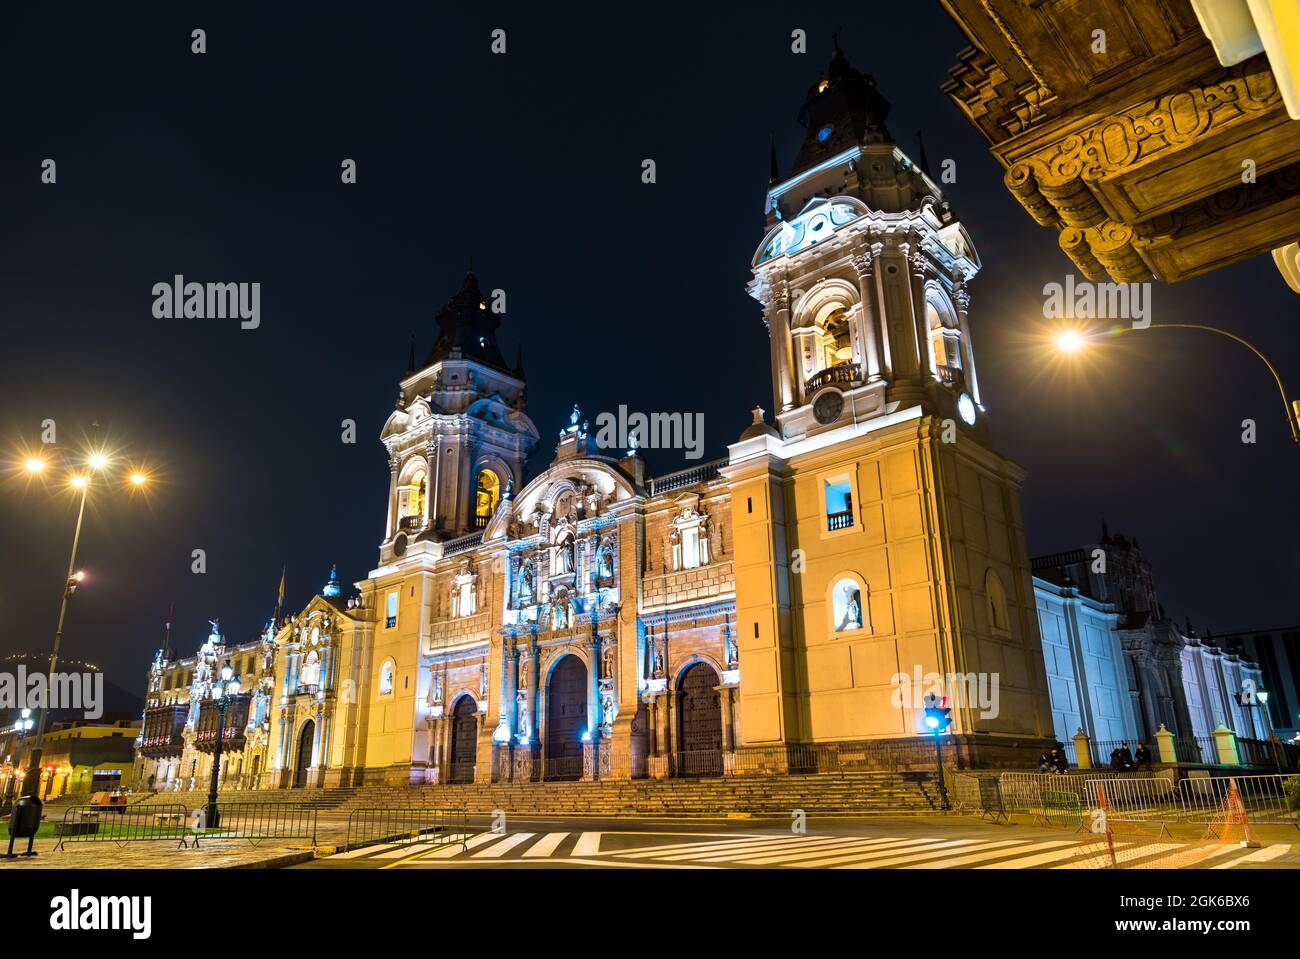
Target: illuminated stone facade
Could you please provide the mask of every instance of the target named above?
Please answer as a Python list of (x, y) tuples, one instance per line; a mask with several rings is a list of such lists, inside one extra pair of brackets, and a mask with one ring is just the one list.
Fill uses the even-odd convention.
[(772, 368), (752, 371), (756, 394), (772, 385), (773, 416), (760, 411), (723, 460), (652, 478), (636, 449), (608, 448), (575, 406), (560, 431), (550, 467), (526, 481), (523, 465), (542, 437), (526, 411), (524, 372), (498, 349), (496, 299), (472, 273), (438, 315), (438, 339), (422, 364), (412, 359), (381, 437), (389, 458), (388, 502), (377, 566), (345, 596), (333, 582), (303, 610), (274, 624), (264, 787), (653, 777), (784, 770), (806, 746), (857, 743), (867, 765), (873, 744), (900, 743), (930, 767), (934, 753), (923, 737), (921, 695), (900, 698), (899, 678), (935, 674), (996, 682), (994, 703), (955, 701), (952, 743), (961, 763), (1032, 762), (1053, 732), (1020, 506), (1022, 471), (992, 448), (968, 324), (969, 284), (981, 267), (970, 238), (931, 177), (897, 147), (884, 125), (889, 104), (839, 51), (804, 103), (805, 142), (788, 174), (774, 174), (766, 199), (768, 229), (752, 259), (751, 294), (762, 304)]

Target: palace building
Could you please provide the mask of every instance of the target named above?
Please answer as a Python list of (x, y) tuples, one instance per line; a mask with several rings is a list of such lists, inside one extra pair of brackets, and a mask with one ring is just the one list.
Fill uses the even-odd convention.
[(155, 666), (140, 753), (156, 778), (201, 775), (200, 687), (227, 658), (244, 679), (246, 722), (227, 771), (269, 787), (655, 777), (729, 773), (741, 766), (780, 772), (800, 750), (853, 743), (869, 761), (873, 748), (919, 746), (920, 763), (933, 765), (919, 697), (899, 697), (899, 675), (995, 676), (996, 708), (955, 698), (951, 742), (963, 765), (1035, 760), (1054, 730), (1020, 500), (1023, 471), (996, 451), (981, 395), (970, 328), (970, 285), (981, 266), (969, 235), (935, 181), (896, 145), (886, 125), (890, 105), (837, 47), (828, 69), (809, 90), (799, 115), (807, 133), (790, 169), (773, 173), (766, 195), (767, 230), (753, 254), (750, 293), (761, 305), (772, 362), (754, 383), (771, 382), (772, 416), (760, 409), (724, 459), (653, 478), (636, 450), (602, 448), (577, 407), (558, 436), (550, 466), (530, 479), (523, 466), (543, 437), (527, 411), (525, 372), (505, 361), (496, 339), (500, 321), (472, 272), (438, 315), (437, 340), (421, 364), (412, 359), (380, 438), (389, 461), (388, 498), (376, 566), (346, 599), (334, 578), (302, 611), (277, 621), (253, 644), (226, 647), (216, 628), (199, 657)]

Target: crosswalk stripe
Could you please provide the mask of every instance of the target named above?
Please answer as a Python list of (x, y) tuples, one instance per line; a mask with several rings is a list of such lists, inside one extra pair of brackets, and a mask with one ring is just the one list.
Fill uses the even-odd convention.
[(854, 841), (842, 838), (814, 838), (808, 839), (800, 837), (802, 842), (777, 842), (771, 839), (763, 840), (755, 840), (742, 846), (733, 846), (723, 850), (716, 849), (707, 844), (703, 844), (695, 849), (676, 853), (661, 854), (652, 858), (668, 861), (702, 860), (707, 861), (723, 861), (755, 855), (769, 854), (779, 850), (785, 852), (801, 849), (813, 849), (818, 850)]
[(1259, 862), (1267, 862), (1280, 857), (1290, 851), (1290, 844), (1273, 844), (1226, 863), (1219, 864), (1211, 868), (1219, 869), (1234, 868), (1242, 863)]
[(859, 839), (842, 841), (833, 846), (808, 849), (801, 851), (791, 848), (779, 854), (748, 857), (742, 860), (747, 865), (792, 865), (806, 859), (823, 857), (830, 854), (841, 854), (853, 850), (865, 852), (913, 844), (915, 840), (896, 838), (884, 838), (880, 839), (864, 840)]
[[(1074, 847), (1067, 852), (1068, 856), (1077, 854), (1077, 843), (1072, 840), (1062, 840), (1033, 843), (1028, 840), (1019, 840), (1025, 845), (1019, 845), (1013, 848), (994, 849), (937, 861), (909, 865), (902, 867), (908, 869), (938, 869), (966, 865), (1009, 856), (1017, 856), (1042, 850), (1055, 849), (1057, 853), (1046, 853), (1050, 857), (1059, 858), (1060, 847), (1065, 846)], [(994, 868), (997, 864), (982, 868)], [(1024, 860), (1014, 860), (1019, 863)]]
[(600, 842), (602, 834), (599, 832), (583, 832), (580, 836), (571, 854), (572, 856), (577, 857), (585, 856), (595, 854), (599, 852)]
[[(943, 859), (947, 850), (942, 850), (937, 848), (931, 851), (909, 852), (904, 851), (904, 855), (892, 856), (888, 859), (877, 859), (873, 862), (861, 863), (846, 863), (842, 865), (833, 865), (832, 869), (882, 869), (906, 863), (918, 863), (930, 859)], [(974, 842), (969, 846), (969, 850), (984, 850), (1003, 849), (1007, 846), (1019, 846), (1025, 839), (998, 839), (998, 842)]]
[(499, 858), (511, 849), (532, 838), (533, 833), (525, 832), (511, 834), (499, 842), (473, 854), (472, 858), (478, 859), (485, 858)]
[(388, 849), (398, 848), (395, 843), (383, 843), (385, 844), (367, 846), (341, 853), (337, 853), (329, 858), (334, 859), (353, 859), (365, 857), (369, 858)]
[(867, 860), (889, 856), (904, 848), (912, 847), (916, 849), (943, 849), (974, 844), (977, 840), (967, 839), (941, 841), (931, 838), (924, 838), (904, 842), (895, 848), (867, 853), (860, 851), (848, 854), (799, 862), (792, 864), (800, 868), (808, 868), (824, 866), (832, 866), (856, 861)]
[[(1185, 847), (1187, 843), (1134, 844), (1128, 848), (1120, 848), (1121, 844), (1115, 843), (1116, 863), (1123, 863), (1138, 859), (1155, 856), (1165, 852)], [(1062, 869), (1078, 868), (1087, 869), (1097, 868), (1096, 862), (1105, 860), (1109, 857), (1103, 844), (1081, 844), (1080, 855), (1086, 857), (1075, 862), (1067, 862), (1051, 868)]]
[(622, 858), (647, 858), (665, 852), (701, 851), (708, 849), (724, 849), (747, 845), (756, 842), (773, 842), (792, 843), (801, 838), (793, 835), (769, 836), (752, 836), (741, 839), (733, 839), (710, 842), (698, 842), (669, 844), (617, 853)]
[(479, 834), (469, 839), (463, 848), (460, 843), (428, 853), (420, 858), (425, 859), (450, 859), (467, 850), (471, 850), (501, 838), (503, 834), (490, 832)]
[[(977, 866), (978, 869), (1013, 869), (1030, 868), (1079, 856), (1084, 854), (1077, 841), (1069, 841), (1067, 846), (1058, 850), (1024, 858), (1018, 858)], [(1117, 848), (1127, 846), (1127, 843), (1116, 843)]]
[(550, 856), (569, 834), (567, 831), (558, 833), (546, 833), (523, 853), (523, 858), (541, 858)]

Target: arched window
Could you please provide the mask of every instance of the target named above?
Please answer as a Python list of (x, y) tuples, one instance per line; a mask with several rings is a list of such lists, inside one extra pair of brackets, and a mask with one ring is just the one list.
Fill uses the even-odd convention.
[(956, 378), (963, 366), (960, 332), (956, 327), (956, 321), (946, 306), (929, 298), (926, 302), (926, 316), (928, 333), (934, 357), (935, 373), (941, 379), (947, 382)]
[(818, 369), (823, 370), (845, 363), (851, 362), (853, 357), (851, 331), (848, 313), (843, 306), (838, 305), (818, 321), (817, 345), (818, 349)]
[(394, 662), (391, 658), (386, 660), (381, 664), (379, 679), (379, 695), (384, 696), (393, 694), (394, 685), (394, 678), (395, 666)]
[(480, 529), (485, 528), (495, 511), (500, 498), (500, 480), (496, 473), (489, 469), (482, 469), (479, 474), (476, 492), (475, 513), (475, 526)]
[(865, 585), (854, 576), (844, 576), (835, 581), (830, 592), (830, 600), (832, 628), (835, 633), (847, 633), (865, 629), (867, 625), (867, 615), (865, 603)]
[(986, 593), (990, 626), (994, 632), (1009, 632), (1009, 624), (1008, 611), (1005, 591), (1002, 583), (996, 572), (989, 569), (986, 580)]
[(409, 478), (398, 487), (398, 514), (400, 518), (405, 519), (409, 517), (422, 519), (425, 507), (425, 500), (427, 493), (427, 472), (421, 467), (410, 474)]

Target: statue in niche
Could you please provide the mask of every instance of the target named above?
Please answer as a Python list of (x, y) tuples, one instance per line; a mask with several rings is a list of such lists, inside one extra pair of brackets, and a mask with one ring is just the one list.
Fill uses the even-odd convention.
[(609, 538), (601, 541), (597, 551), (595, 565), (597, 578), (603, 580), (612, 579), (614, 575), (613, 562), (613, 550)]
[(532, 604), (534, 596), (533, 574), (531, 564), (525, 563), (522, 567), (519, 574), (518, 594), (517, 603), (518, 607), (525, 607)]
[(617, 706), (615, 697), (614, 682), (612, 678), (603, 678), (599, 684), (599, 690), (601, 717), (600, 728), (603, 736), (608, 737), (612, 732), (612, 727), (617, 715)]
[(574, 552), (572, 540), (566, 540), (556, 546), (553, 566), (555, 575), (563, 575), (572, 573), (574, 568)]
[(525, 689), (521, 688), (516, 694), (516, 698), (518, 722), (518, 737), (521, 742), (529, 737), (530, 732), (527, 705), (527, 694)]
[(607, 644), (602, 655), (602, 667), (601, 674), (603, 678), (612, 678), (614, 674), (615, 660), (613, 647)]

